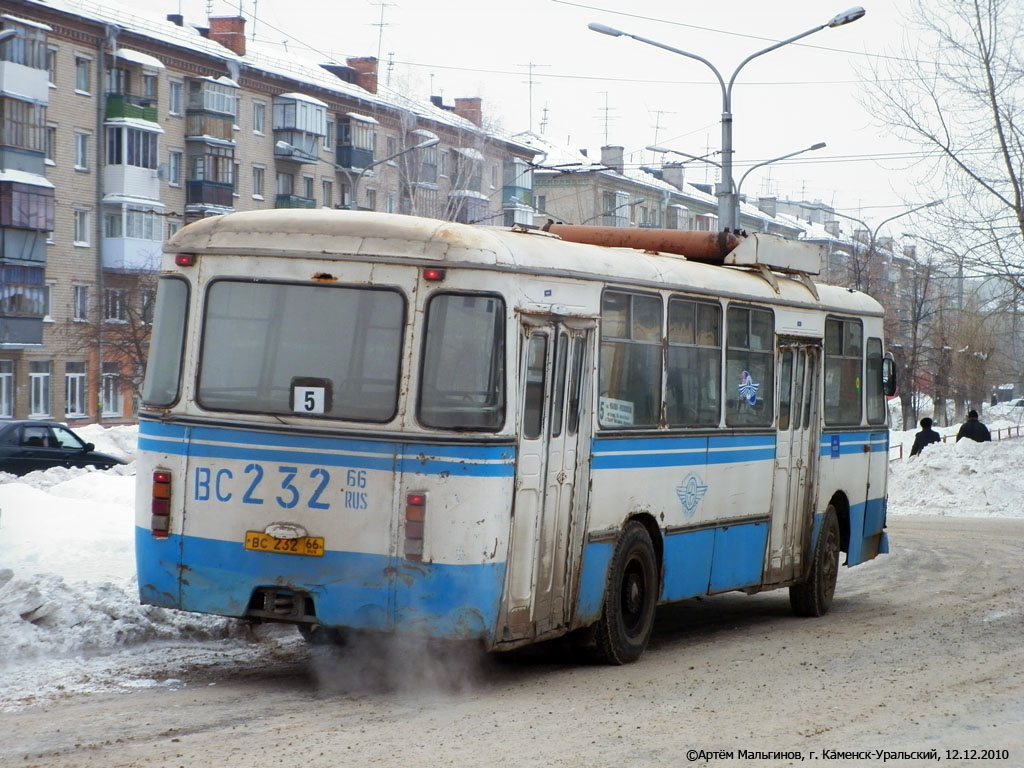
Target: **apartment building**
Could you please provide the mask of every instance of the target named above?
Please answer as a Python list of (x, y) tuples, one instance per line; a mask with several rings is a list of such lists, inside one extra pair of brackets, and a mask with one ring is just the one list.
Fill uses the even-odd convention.
[(419, 100), (378, 87), (375, 57), (307, 63), (292, 55), (286, 61), (247, 47), (243, 17), (215, 17), (196, 27), (177, 16), (149, 18), (82, 0), (9, 0), (0, 14), (0, 418), (54, 418), (71, 422), (132, 420), (146, 352), (155, 276), (165, 239), (192, 220), (232, 211), (280, 207), (357, 208), (501, 225), (532, 221), (532, 150), (527, 144), (485, 129), (481, 100), (470, 97), (446, 105), (438, 98)]
[[(534, 193), (532, 200), (540, 223), (549, 218), (564, 223), (619, 227), (634, 226), (685, 230), (718, 231), (718, 200), (705, 186), (687, 182), (682, 163), (665, 162), (651, 167), (627, 158), (622, 146), (610, 145), (601, 147), (599, 156), (591, 157), (588, 151), (572, 149), (553, 143), (544, 136), (524, 132), (516, 137), (536, 149), (537, 159), (533, 175)], [(749, 232), (764, 232), (791, 238), (800, 237), (805, 230), (790, 220), (780, 219), (750, 204), (741, 203), (740, 220), (742, 228)]]

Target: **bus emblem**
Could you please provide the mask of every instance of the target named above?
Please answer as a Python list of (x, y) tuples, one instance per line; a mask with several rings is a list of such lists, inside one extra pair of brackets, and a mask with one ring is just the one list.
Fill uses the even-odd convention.
[(739, 394), (751, 405), (756, 404), (756, 396), (760, 385), (754, 382), (749, 372), (744, 370), (740, 375), (740, 379), (738, 389)]
[(700, 478), (693, 474), (691, 474), (684, 480), (682, 484), (676, 488), (677, 495), (683, 507), (687, 517), (692, 517), (695, 513), (697, 507), (707, 491), (708, 487), (701, 482)]

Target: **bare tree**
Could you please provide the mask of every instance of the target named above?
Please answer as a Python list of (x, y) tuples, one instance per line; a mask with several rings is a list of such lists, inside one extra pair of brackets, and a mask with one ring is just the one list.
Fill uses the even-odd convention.
[(66, 354), (87, 349), (98, 351), (102, 358), (101, 363), (116, 364), (117, 374), (103, 373), (112, 378), (122, 392), (129, 391), (136, 402), (141, 391), (149, 348), (157, 276), (152, 272), (125, 274), (108, 274), (103, 294), (98, 299), (96, 322), (82, 322), (69, 319), (56, 333)]
[(876, 64), (868, 105), (881, 121), (924, 150), (921, 182), (934, 188), (935, 196), (945, 199), (942, 218), (947, 231), (940, 237), (957, 251), (971, 254), (967, 273), (1003, 276), (1019, 288), (1024, 287), (1024, 60), (1024, 6), (1017, 0), (916, 0), (902, 52)]

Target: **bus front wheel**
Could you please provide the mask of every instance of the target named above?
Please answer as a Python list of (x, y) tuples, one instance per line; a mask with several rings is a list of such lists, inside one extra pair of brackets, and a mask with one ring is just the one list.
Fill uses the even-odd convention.
[(658, 579), (655, 553), (650, 537), (644, 526), (636, 521), (630, 521), (624, 528), (613, 553), (606, 589), (602, 615), (596, 627), (596, 650), (599, 660), (611, 664), (619, 665), (635, 661), (643, 654), (652, 631), (658, 590)]
[(792, 586), (789, 591), (792, 610), (797, 616), (820, 617), (828, 611), (833, 601), (838, 571), (840, 554), (840, 533), (837, 515), (833, 506), (829, 505), (824, 516), (812, 559), (809, 578), (805, 582)]

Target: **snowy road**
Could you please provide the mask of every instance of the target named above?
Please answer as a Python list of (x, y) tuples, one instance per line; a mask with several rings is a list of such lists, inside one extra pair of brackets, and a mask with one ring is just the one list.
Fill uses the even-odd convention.
[[(217, 646), (151, 645), (126, 657), (134, 667), (114, 692), (75, 693), (75, 685), (125, 663), (116, 654), (79, 662), (63, 689), (20, 701), (25, 706), (4, 712), (0, 766), (68, 767), (430, 765), (483, 766), (762, 766), (821, 763), (862, 767), (880, 765), (881, 759), (822, 759), (826, 751), (937, 751), (943, 765), (1024, 765), (1024, 520), (902, 516), (889, 519), (893, 555), (841, 573), (834, 609), (823, 619), (793, 619), (784, 590), (751, 597), (734, 594), (662, 608), (650, 649), (638, 664), (618, 668), (573, 665), (548, 656), (482, 657), (465, 649), (450, 649), (440, 657), (409, 646), (336, 650), (308, 649), (290, 633), (261, 631), (255, 642), (227, 638)], [(952, 751), (1006, 749), (1010, 758), (992, 761), (952, 758)], [(741, 759), (740, 750), (798, 752), (803, 759)], [(685, 759), (690, 750), (733, 751), (732, 759), (701, 754)], [(933, 765), (926, 759), (888, 764)]]

